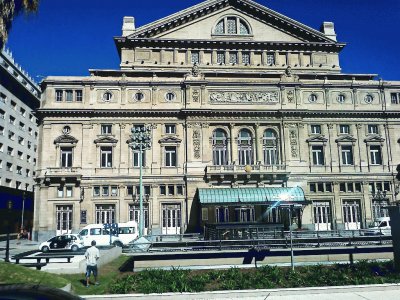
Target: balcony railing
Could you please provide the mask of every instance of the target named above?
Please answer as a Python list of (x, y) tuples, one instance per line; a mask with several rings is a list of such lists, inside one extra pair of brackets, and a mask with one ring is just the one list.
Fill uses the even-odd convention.
[(81, 168), (79, 167), (51, 167), (46, 169), (46, 176), (75, 176), (80, 174)]
[(233, 173), (231, 174), (240, 173), (286, 173), (286, 165), (281, 164), (277, 165), (264, 165), (260, 164), (254, 165), (246, 165), (248, 166), (240, 165), (236, 165), (233, 164), (229, 165), (225, 165), (217, 166), (215, 165), (211, 166), (207, 166), (207, 174), (228, 174)]

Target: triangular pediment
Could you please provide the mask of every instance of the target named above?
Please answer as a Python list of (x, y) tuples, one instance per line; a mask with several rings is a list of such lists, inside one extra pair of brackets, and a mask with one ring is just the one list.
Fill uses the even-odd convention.
[(336, 143), (351, 142), (352, 142), (352, 143), (356, 141), (356, 140), (353, 136), (349, 135), (345, 135), (347, 136), (342, 136), (335, 140)]
[(101, 137), (95, 140), (94, 141), (95, 144), (114, 144), (118, 142), (118, 140), (114, 138), (110, 137), (106, 136), (108, 137)]
[(365, 143), (378, 142), (384, 142), (385, 140), (385, 139), (378, 135), (375, 135), (367, 137), (364, 141)]
[[(230, 38), (234, 40), (243, 39), (258, 41), (285, 42), (304, 42), (327, 43), (337, 43), (322, 33), (312, 28), (274, 11), (251, 0), (208, 0), (184, 10), (143, 26), (136, 29), (134, 33), (128, 36), (128, 39), (144, 38), (159, 39), (169, 39), (216, 40), (221, 39), (226, 40)], [(213, 35), (215, 26), (220, 19), (230, 16), (236, 16), (245, 20), (250, 25), (251, 33), (247, 36), (238, 35), (226, 36)]]
[(54, 144), (75, 144), (79, 141), (77, 139), (70, 135), (61, 135), (54, 140)]
[(311, 143), (314, 142), (326, 142), (329, 140), (322, 135), (316, 135), (318, 136), (314, 136), (307, 139), (306, 141), (310, 143), (311, 141)]
[(176, 137), (172, 136), (169, 136), (165, 137), (159, 140), (160, 145), (161, 144), (166, 143), (181, 143), (182, 140)]

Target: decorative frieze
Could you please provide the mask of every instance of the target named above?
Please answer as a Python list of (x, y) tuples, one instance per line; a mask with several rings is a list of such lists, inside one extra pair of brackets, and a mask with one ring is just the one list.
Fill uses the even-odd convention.
[(267, 91), (261, 92), (210, 92), (210, 103), (257, 103), (274, 104), (279, 103), (279, 95), (278, 91)]

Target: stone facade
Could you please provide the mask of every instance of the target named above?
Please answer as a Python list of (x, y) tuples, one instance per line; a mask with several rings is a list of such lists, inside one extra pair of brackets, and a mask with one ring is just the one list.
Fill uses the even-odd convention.
[[(400, 160), (400, 82), (375, 81), (375, 74), (347, 74), (340, 72), (339, 53), (346, 44), (337, 42), (333, 23), (327, 22), (317, 31), (249, 0), (210, 0), (136, 29), (133, 17), (124, 17), (122, 36), (114, 39), (121, 59), (120, 70), (91, 70), (88, 77), (48, 77), (43, 82), (42, 104), (38, 113), (41, 119), (36, 201), (35, 230), (41, 238), (57, 232), (76, 231), (87, 223), (122, 222), (137, 218), (139, 170), (138, 155), (130, 149), (131, 127), (151, 126), (152, 148), (145, 151), (143, 173), (145, 198), (146, 232), (168, 234), (199, 231), (205, 222), (249, 222), (257, 221), (279, 222), (279, 212), (248, 204), (201, 206), (198, 197), (198, 188), (221, 188), (302, 187), (310, 204), (303, 208), (302, 227), (319, 230), (364, 228), (373, 218), (386, 213), (382, 206), (396, 200), (398, 185), (393, 175)], [(386, 192), (384, 201), (377, 201), (377, 190)]]

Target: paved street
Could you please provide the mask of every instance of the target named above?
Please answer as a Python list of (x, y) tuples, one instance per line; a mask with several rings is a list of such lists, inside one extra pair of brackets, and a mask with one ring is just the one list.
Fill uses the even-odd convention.
[[(34, 250), (38, 250), (39, 242), (32, 241), (28, 240), (19, 240), (21, 241), (15, 240), (10, 240), (10, 257), (17, 254), (25, 252)], [(5, 257), (6, 247), (6, 241), (0, 241), (0, 261), (3, 261)]]
[(235, 299), (248, 300), (328, 300), (336, 299), (345, 300), (359, 300), (363, 299), (374, 300), (378, 299), (391, 300), (396, 300), (400, 299), (400, 285), (396, 284), (390, 285), (374, 285), (343, 287), (330, 287), (308, 288), (283, 289), (267, 290), (224, 291), (200, 293), (193, 294), (189, 293), (174, 294), (176, 293), (163, 294), (139, 295), (132, 294), (126, 295), (84, 296), (84, 299), (112, 300), (113, 299), (123, 300), (134, 299), (159, 300), (174, 299), (178, 300), (183, 299), (204, 300), (208, 299), (221, 300)]

